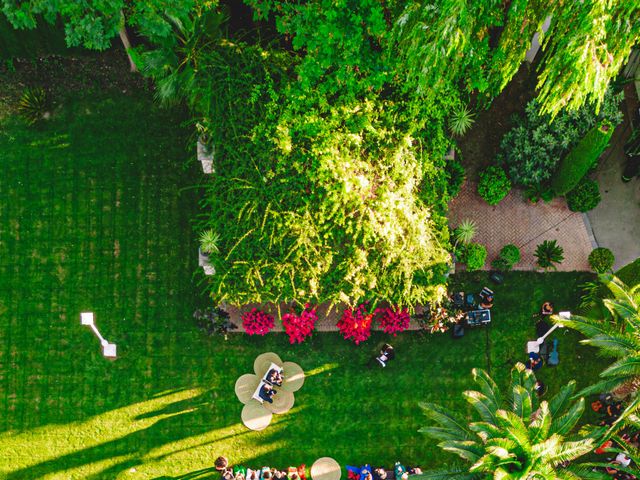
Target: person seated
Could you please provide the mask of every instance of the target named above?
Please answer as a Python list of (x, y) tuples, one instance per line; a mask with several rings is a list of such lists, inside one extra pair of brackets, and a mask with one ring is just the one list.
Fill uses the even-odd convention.
[(454, 309), (460, 309), (464, 308), (464, 299), (465, 297), (464, 292), (457, 292), (452, 295), (451, 299), (450, 299)]
[(300, 480), (307, 480), (306, 471), (306, 466), (305, 464), (301, 464), (297, 469), (298, 474), (300, 478)]
[(546, 301), (542, 304), (541, 311), (541, 315), (545, 316), (552, 315), (554, 310), (551, 302)]
[(224, 471), (228, 466), (228, 460), (227, 458), (223, 456), (219, 456), (214, 462), (214, 466), (217, 471)]
[(423, 472), (419, 466), (415, 466), (417, 467), (410, 467), (408, 470), (408, 474), (411, 475), (419, 475), (423, 473)]
[(272, 472), (271, 472), (274, 479), (278, 480), (282, 480), (286, 478), (287, 477), (287, 473), (276, 469), (272, 469)]
[(542, 366), (543, 362), (542, 359), (539, 354), (534, 352), (530, 352), (529, 355), (529, 359), (525, 362), (525, 367), (530, 370), (535, 371), (539, 370)]
[(373, 480), (372, 472), (371, 471), (371, 467), (368, 465), (366, 465), (361, 468), (360, 476), (360, 480)]
[(266, 377), (268, 381), (272, 384), (276, 386), (281, 386), (283, 382), (283, 378), (280, 371), (278, 369), (272, 368), (268, 373)]
[(394, 466), (394, 472), (395, 480), (405, 480), (408, 476), (407, 472), (406, 467), (399, 462), (396, 462)]
[(273, 388), (271, 385), (264, 383), (260, 389), (259, 392), (259, 397), (265, 401), (269, 403), (273, 403), (273, 401), (272, 397), (277, 393)]
[(534, 389), (538, 397), (542, 397), (546, 392), (547, 388), (545, 384), (540, 380), (536, 380), (536, 382), (534, 386)]
[(225, 469), (221, 471), (222, 477), (223, 480), (234, 480), (235, 477), (232, 469), (230, 468), (225, 468)]
[(389, 344), (385, 344), (380, 351), (380, 355), (376, 357), (376, 361), (378, 361), (382, 367), (386, 367), (387, 362), (393, 359), (395, 356), (394, 347)]
[(387, 472), (383, 469), (385, 468), (378, 468), (374, 469), (372, 473), (373, 475), (373, 480), (387, 480)]
[(483, 309), (491, 309), (493, 305), (494, 297), (494, 292), (487, 287), (483, 287), (483, 288), (479, 295), (481, 301), (479, 306)]
[(271, 469), (268, 467), (263, 467), (261, 471), (260, 478), (260, 480), (271, 480), (273, 475), (272, 474)]
[(260, 471), (248, 468), (246, 474), (246, 480), (259, 480), (260, 475)]

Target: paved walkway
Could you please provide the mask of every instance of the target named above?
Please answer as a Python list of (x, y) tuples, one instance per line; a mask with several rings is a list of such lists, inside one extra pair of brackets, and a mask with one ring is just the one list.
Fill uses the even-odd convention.
[(612, 250), (616, 259), (614, 269), (618, 269), (640, 257), (640, 181), (637, 177), (628, 183), (621, 182), (621, 176), (625, 163), (623, 148), (632, 131), (629, 120), (638, 108), (639, 104), (633, 85), (629, 85), (625, 90), (626, 101), (623, 106), (625, 117), (623, 124), (618, 127), (611, 142), (611, 147), (603, 156), (600, 161), (600, 165), (594, 177), (599, 182), (602, 201), (596, 208), (588, 213), (593, 230), (595, 238), (599, 246), (606, 247)]
[(514, 244), (521, 249), (522, 260), (514, 269), (519, 270), (537, 270), (534, 252), (538, 244), (545, 240), (557, 240), (558, 244), (563, 247), (565, 260), (558, 267), (558, 271), (590, 271), (587, 258), (593, 247), (588, 225), (584, 221), (583, 214), (571, 212), (567, 207), (564, 199), (555, 199), (549, 203), (540, 202), (533, 204), (525, 201), (520, 190), (515, 189), (496, 206), (489, 206), (477, 193), (475, 183), (466, 182), (459, 195), (450, 203), (449, 219), (452, 226), (457, 226), (462, 220), (469, 219), (475, 221), (478, 229), (474, 241), (482, 244), (487, 248), (488, 254), (484, 269), (489, 271), (491, 261), (496, 258), (503, 245)]

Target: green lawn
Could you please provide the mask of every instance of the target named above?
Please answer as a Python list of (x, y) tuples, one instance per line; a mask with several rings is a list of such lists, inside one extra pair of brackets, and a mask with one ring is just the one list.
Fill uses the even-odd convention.
[[(180, 113), (158, 110), (148, 99), (136, 94), (67, 101), (64, 108), (45, 126), (35, 129), (7, 120), (0, 131), (1, 178), (0, 239), (0, 479), (208, 478), (214, 457), (225, 454), (234, 463), (281, 466), (312, 462), (320, 456), (333, 456), (342, 464), (407, 462), (429, 468), (451, 460), (416, 431), (424, 422), (416, 403), (425, 399), (463, 407), (460, 392), (471, 386), (469, 371), (474, 367), (489, 368), (503, 383), (513, 362), (525, 359), (524, 343), (535, 336), (531, 316), (547, 298), (561, 308), (574, 309), (579, 285), (589, 276), (563, 273), (542, 275), (512, 272), (496, 291), (493, 327), (470, 331), (456, 342), (447, 335), (403, 334), (392, 340), (399, 357), (385, 369), (366, 369), (366, 360), (388, 336), (376, 335), (358, 348), (334, 334), (319, 334), (302, 346), (290, 346), (283, 334), (254, 339), (238, 333), (227, 340), (202, 335), (191, 317), (196, 305), (206, 303), (197, 267), (195, 235), (190, 222), (198, 215), (198, 188), (190, 188), (204, 179), (193, 162), (185, 166), (187, 133), (180, 128)], [(237, 376), (251, 371), (256, 354), (272, 350), (301, 365), (309, 375), (290, 414), (275, 417), (269, 429), (259, 433), (246, 430), (240, 423), (241, 406), (232, 391)], [(554, 389), (576, 376), (582, 386), (598, 371), (598, 359), (577, 344), (573, 332), (560, 332), (560, 368), (542, 370), (541, 376)], [(80, 311), (93, 310), (103, 335), (118, 344), (119, 358), (113, 363), (102, 358), (97, 339), (78, 323)], [(471, 274), (454, 280), (476, 290), (487, 281), (483, 274)]]

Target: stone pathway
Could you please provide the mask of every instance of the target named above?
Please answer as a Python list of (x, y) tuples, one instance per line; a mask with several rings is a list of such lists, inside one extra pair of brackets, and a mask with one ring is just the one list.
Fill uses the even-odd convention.
[(625, 89), (626, 102), (622, 105), (625, 116), (624, 123), (616, 129), (609, 148), (600, 160), (600, 165), (596, 172), (594, 178), (599, 182), (602, 201), (596, 208), (588, 213), (593, 230), (595, 238), (599, 246), (611, 249), (616, 259), (614, 270), (618, 269), (640, 257), (640, 179), (636, 177), (628, 183), (623, 183), (620, 178), (626, 162), (623, 147), (632, 132), (630, 120), (640, 106), (633, 85), (628, 85)]
[(483, 244), (487, 248), (488, 254), (484, 269), (489, 271), (491, 261), (496, 258), (503, 245), (514, 244), (520, 248), (522, 257), (521, 261), (514, 269), (519, 270), (537, 270), (534, 253), (538, 244), (545, 240), (557, 240), (558, 244), (563, 247), (565, 260), (558, 267), (558, 271), (589, 271), (588, 256), (594, 246), (589, 226), (585, 221), (583, 214), (572, 212), (568, 209), (564, 200), (560, 198), (547, 203), (541, 201), (536, 204), (531, 204), (524, 199), (521, 191), (515, 188), (497, 206), (490, 206), (477, 194), (476, 183), (466, 182), (458, 196), (449, 204), (449, 224), (455, 227), (465, 219), (474, 220), (477, 226), (477, 233), (473, 241)]

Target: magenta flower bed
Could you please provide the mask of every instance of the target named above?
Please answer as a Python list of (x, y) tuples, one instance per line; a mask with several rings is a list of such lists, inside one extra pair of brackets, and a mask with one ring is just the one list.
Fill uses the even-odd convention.
[(362, 304), (354, 309), (349, 308), (345, 309), (341, 318), (337, 324), (340, 332), (345, 339), (352, 340), (357, 344), (366, 340), (370, 337), (373, 317), (373, 313), (368, 313), (366, 304)]
[(377, 310), (379, 324), (385, 333), (395, 335), (409, 328), (410, 320), (410, 316), (406, 308), (401, 309), (397, 307), (389, 307)]
[(316, 308), (307, 304), (304, 309), (299, 315), (294, 312), (286, 313), (282, 317), (283, 326), (291, 344), (297, 343), (299, 344), (304, 342), (313, 332), (318, 316), (317, 318)]
[(254, 307), (252, 310), (241, 315), (243, 327), (247, 334), (252, 335), (259, 335), (263, 336), (273, 329), (275, 325), (274, 318), (270, 315)]

